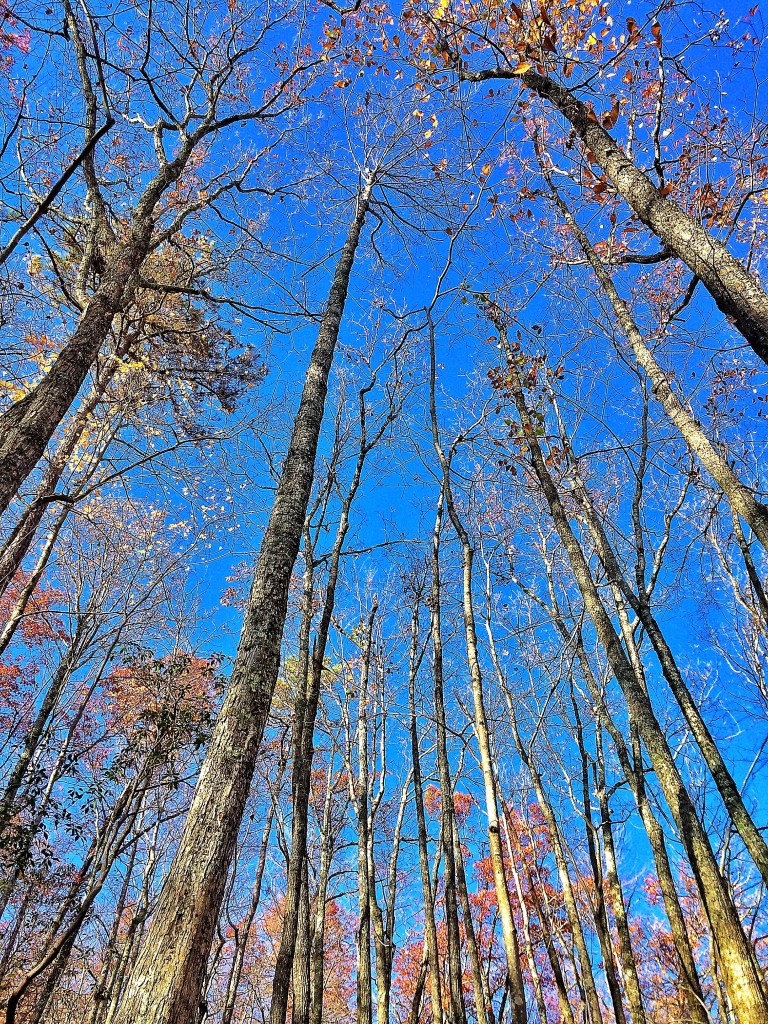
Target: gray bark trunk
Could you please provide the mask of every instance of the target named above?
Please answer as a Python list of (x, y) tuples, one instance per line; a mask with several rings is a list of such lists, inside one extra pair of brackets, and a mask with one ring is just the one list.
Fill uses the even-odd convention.
[(598, 720), (596, 727), (595, 785), (600, 811), (600, 826), (603, 843), (603, 852), (606, 868), (605, 875), (617, 929), (620, 966), (629, 1008), (631, 1021), (635, 1024), (646, 1024), (646, 1013), (632, 943), (623, 890), (618, 870), (610, 808), (605, 778), (605, 768), (603, 752), (602, 726)]
[(354, 259), (370, 200), (370, 185), (360, 195), (338, 263), (307, 374), (275, 500), (258, 557), (240, 641), (228, 691), (213, 734), (178, 849), (172, 863), (154, 915), (116, 1016), (118, 1024), (191, 1024), (195, 1020), (203, 978), (229, 868), (277, 678), (290, 581), (297, 554), (309, 500), (329, 378)]
[(441, 609), (440, 539), (442, 521), (443, 493), (441, 489), (433, 534), (432, 555), (431, 620), (433, 655), (434, 700), (437, 738), (437, 757), (441, 796), (441, 841), (443, 848), (444, 874), (444, 898), (446, 921), (448, 960), (449, 1008), (448, 1019), (455, 1024), (466, 1020), (462, 982), (461, 947), (456, 896), (456, 876), (453, 840), (453, 789), (448, 755), (444, 693), (443, 651)]
[(358, 776), (356, 785), (355, 806), (357, 817), (358, 921), (356, 945), (357, 951), (357, 1024), (372, 1024), (372, 980), (370, 890), (372, 882), (369, 871), (369, 841), (368, 837), (369, 819), (368, 719), (367, 714), (368, 688), (372, 651), (374, 620), (378, 607), (375, 602), (368, 619), (362, 650), (362, 664), (359, 687), (357, 732), (358, 736)]
[[(419, 858), (425, 913), (425, 960), (429, 978), (433, 1024), (442, 1024), (443, 1019), (438, 948), (433, 894), (434, 890), (430, 876), (427, 830), (423, 796), (423, 790), (415, 698), (415, 685), (420, 659), (418, 655), (418, 601), (415, 605), (412, 619), (409, 670), (409, 700), (411, 753), (413, 770)], [(412, 1010), (412, 1019), (418, 1020), (421, 997), (425, 980), (420, 978), (416, 993), (418, 1000), (414, 998), (415, 1018)]]
[(299, 647), (299, 686), (302, 692), (297, 695), (294, 748), (293, 813), (291, 859), (288, 875), (283, 927), (274, 976), (272, 1002), (270, 1008), (270, 1024), (284, 1024), (288, 1005), (289, 984), (293, 959), (300, 902), (302, 870), (300, 865), (306, 854), (308, 814), (312, 765), (314, 756), (313, 737), (328, 639), (335, 602), (342, 552), (349, 528), (351, 508), (360, 485), (366, 458), (381, 433), (369, 445), (366, 428), (365, 387), (360, 394), (360, 446), (351, 482), (342, 503), (340, 517), (331, 554), (325, 598), (311, 656), (309, 652), (312, 602), (313, 598), (313, 553), (308, 527), (306, 531), (305, 556), (307, 563), (302, 630)]
[(310, 1016), (311, 1024), (322, 1024), (324, 987), (324, 944), (327, 892), (333, 852), (333, 836), (331, 816), (333, 805), (333, 751), (329, 761), (321, 834), (320, 865), (313, 927), (312, 927)]
[(469, 957), (477, 1024), (487, 1024), (490, 1002), (485, 989), (480, 957), (471, 909), (464, 865), (464, 860), (455, 813), (452, 817), (452, 835), (456, 870), (457, 888), (464, 926), (465, 940)]

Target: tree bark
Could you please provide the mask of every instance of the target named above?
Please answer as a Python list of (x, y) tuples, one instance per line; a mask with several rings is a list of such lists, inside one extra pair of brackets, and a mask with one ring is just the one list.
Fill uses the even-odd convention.
[[(709, 1017), (685, 919), (675, 884), (663, 829), (650, 803), (646, 789), (642, 763), (633, 764), (623, 734), (614, 723), (604, 704), (604, 700), (596, 681), (580, 636), (576, 640), (577, 656), (596, 707), (599, 727), (605, 727), (610, 735), (625, 777), (632, 791), (651, 849), (664, 905), (680, 967), (680, 983), (687, 1002), (692, 1024), (708, 1024)], [(636, 730), (631, 726), (633, 738)]]
[[(236, 946), (232, 969), (229, 976), (222, 1014), (222, 1024), (231, 1024), (237, 1000), (237, 994), (240, 982), (252, 924), (259, 906), (269, 843), (275, 811), (275, 805), (273, 800), (270, 805), (262, 834), (259, 856), (252, 891), (251, 899), (246, 916), (236, 935)], [(278, 779), (282, 777), (282, 765), (281, 763)]]
[(293, 995), (291, 1015), (291, 1024), (309, 1024), (310, 1006), (310, 959), (311, 949), (309, 883), (308, 860), (306, 850), (303, 860), (302, 879), (295, 949), (292, 967), (292, 987)]
[[(310, 642), (314, 597), (314, 555), (308, 522), (305, 526), (304, 558), (305, 564), (301, 619), (299, 632), (295, 698), (292, 719), (292, 802), (291, 847), (288, 866), (282, 928), (273, 977), (269, 1024), (284, 1024), (287, 1013), (298, 931), (302, 914), (302, 892), (307, 875), (306, 852), (312, 763), (314, 754), (313, 737), (319, 694), (319, 677), (315, 688), (314, 672), (310, 684)], [(296, 997), (294, 985), (294, 1015)], [(309, 913), (307, 903), (306, 922)]]
[(456, 893), (456, 875), (453, 839), (453, 789), (448, 756), (444, 692), (441, 608), (440, 539), (444, 496), (441, 488), (433, 533), (432, 556), (432, 583), (430, 596), (431, 626), (433, 653), (434, 700), (437, 738), (437, 757), (441, 796), (441, 841), (443, 848), (444, 878), (444, 896), (448, 955), (449, 1011), (448, 1017), (452, 1024), (463, 1024), (466, 1018), (463, 994), (461, 951)]
[(369, 388), (362, 388), (359, 395), (360, 421), (359, 448), (352, 479), (343, 500), (335, 538), (331, 553), (326, 590), (321, 616), (310, 660), (309, 652), (313, 583), (314, 557), (308, 526), (306, 530), (305, 553), (306, 562), (304, 608), (299, 650), (298, 678), (301, 692), (297, 696), (294, 742), (293, 813), (291, 859), (299, 858), (294, 866), (289, 864), (283, 926), (274, 975), (272, 1000), (270, 1008), (270, 1024), (285, 1024), (300, 901), (302, 871), (301, 862), (306, 856), (307, 831), (312, 764), (314, 756), (313, 738), (329, 632), (334, 609), (342, 553), (350, 522), (350, 512), (361, 482), (366, 458), (383, 433), (380, 429), (369, 443), (367, 431), (366, 396)]
[(85, 644), (84, 637), (92, 620), (92, 613), (87, 609), (78, 618), (75, 632), (65, 653), (60, 662), (46, 691), (33, 721), (24, 738), (23, 747), (15, 764), (10, 773), (0, 801), (0, 837), (3, 836), (16, 811), (16, 799), (45, 731), (47, 725), (57, 706), (67, 684), (76, 668)]
[(359, 683), (357, 735), (358, 743), (358, 774), (355, 797), (358, 837), (357, 841), (358, 893), (358, 924), (356, 941), (357, 957), (357, 1024), (372, 1024), (372, 986), (370, 890), (371, 886), (368, 857), (369, 801), (368, 736), (367, 700), (372, 651), (374, 619), (379, 606), (374, 602), (367, 624), (362, 649), (362, 664)]
[[(547, 565), (547, 577), (552, 606), (548, 610), (557, 629), (566, 644), (573, 644), (581, 670), (595, 705), (598, 727), (605, 727), (609, 733), (623, 773), (632, 792), (651, 847), (665, 910), (669, 923), (680, 971), (679, 980), (686, 999), (692, 1024), (708, 1024), (709, 1018), (684, 916), (675, 884), (663, 830), (652, 808), (646, 790), (642, 762), (633, 763), (623, 733), (614, 722), (605, 704), (604, 695), (595, 677), (579, 628), (571, 635), (556, 603), (550, 564)], [(645, 683), (639, 662), (633, 655), (631, 662), (643, 688)], [(635, 744), (636, 730), (630, 717), (630, 731)]]
[(371, 183), (357, 197), (356, 208), (338, 263), (307, 374), (275, 500), (258, 557), (229, 688), (212, 737), (181, 838), (141, 952), (129, 980), (116, 1018), (119, 1024), (192, 1024), (195, 1018), (205, 966), (277, 676), (290, 581), (308, 505), (330, 371), (354, 261), (370, 200)]
[(162, 167), (139, 200), (125, 241), (112, 246), (107, 256), (107, 266), (100, 282), (84, 309), (77, 327), (46, 375), (30, 392), (7, 409), (0, 417), (0, 514), (4, 511), (41, 458), (49, 442), (75, 400), (110, 331), (115, 316), (129, 304), (135, 290), (140, 269), (150, 249), (156, 204), (168, 187), (179, 178), (198, 139), (182, 146), (176, 158)]
[(408, 774), (402, 788), (390, 855), (387, 876), (387, 894), (385, 911), (381, 910), (376, 897), (375, 878), (375, 865), (373, 853), (373, 830), (369, 837), (369, 873), (374, 882), (371, 888), (371, 911), (374, 929), (374, 937), (376, 956), (377, 1024), (389, 1024), (391, 1009), (391, 999), (392, 977), (395, 947), (395, 916), (398, 887), (398, 876), (397, 871), (404, 821), (412, 775), (412, 769)]
[(22, 621), (29, 602), (44, 574), (58, 537), (70, 510), (69, 506), (65, 504), (60, 510), (54, 520), (39, 553), (35, 564), (20, 590), (16, 598), (0, 633), (0, 657), (4, 654)]
[(606, 868), (605, 875), (617, 930), (620, 966), (632, 1024), (646, 1024), (646, 1013), (631, 938), (622, 885), (618, 869), (611, 815), (605, 776), (605, 765), (603, 749), (602, 724), (598, 720), (596, 727), (595, 787), (600, 811), (600, 827), (603, 843), (603, 854)]
[[(115, 240), (95, 170), (93, 143), (105, 133), (107, 126), (96, 131), (96, 100), (88, 69), (88, 53), (69, 2), (65, 4), (65, 24), (74, 46), (86, 110), (86, 143), (81, 159), (87, 190), (88, 204), (93, 215), (86, 243), (77, 291), (82, 310), (77, 327), (43, 379), (29, 393), (9, 407), (0, 417), (0, 511), (1, 515), (39, 461), (65, 415), (72, 406), (111, 329), (114, 319), (133, 301), (143, 263), (157, 240), (154, 229), (161, 197), (180, 178), (200, 144), (229, 125), (258, 116), (254, 110), (217, 119), (215, 106), (234, 67), (219, 70), (203, 85), (210, 101), (205, 113), (194, 121), (196, 127), (178, 125), (179, 143), (173, 160), (166, 160), (160, 135), (156, 136), (155, 147), (160, 166), (143, 191), (130, 214), (130, 223), (122, 239)], [(84, 284), (97, 252), (105, 264), (97, 288), (88, 296)], [(106, 124), (112, 126), (111, 114)]]
[(478, 945), (471, 910), (464, 865), (464, 860), (456, 815), (452, 814), (452, 834), (456, 872), (457, 888), (464, 926), (465, 940), (468, 952), (473, 989), (477, 1024), (487, 1024), (490, 999), (486, 1000), (486, 995)]
[[(415, 686), (420, 660), (418, 649), (418, 629), (419, 603), (416, 599), (414, 606), (411, 628), (411, 638), (409, 662), (409, 700), (411, 753), (413, 770), (419, 858), (424, 903), (426, 964), (429, 977), (432, 1016), (433, 1024), (442, 1024), (443, 1016), (440, 986), (440, 972), (433, 890), (430, 872), (427, 834), (415, 700)], [(415, 1020), (419, 1019), (419, 1011), (417, 1006)]]
[[(54, 986), (64, 971), (76, 939), (117, 858), (124, 848), (126, 841), (131, 833), (145, 796), (149, 780), (139, 775), (126, 785), (117, 799), (103, 828), (93, 839), (83, 864), (71, 883), (67, 895), (59, 906), (34, 964), (28, 968), (9, 994), (5, 1009), (5, 1024), (15, 1024), (21, 1000), (34, 982), (51, 967), (54, 975)], [(45, 1003), (54, 989), (44, 986), (40, 997)], [(77, 897), (87, 879), (87, 885), (79, 903)], [(71, 912), (71, 918), (64, 928), (64, 921)]]
[(529, 772), (537, 800), (547, 824), (549, 838), (562, 889), (565, 907), (581, 973), (581, 979), (585, 997), (588, 1024), (601, 1024), (602, 1013), (592, 968), (592, 964), (576, 897), (568, 868), (567, 855), (560, 828), (544, 788), (541, 776), (530, 752), (523, 743), (519, 732), (512, 699), (503, 680), (493, 645), (492, 650), (492, 659), (497, 666), (497, 672), (506, 694), (510, 712), (513, 736), (518, 753)]
[(105, 952), (102, 958), (102, 963), (92, 996), (92, 1003), (89, 1019), (89, 1024), (98, 1024), (103, 1018), (107, 1010), (111, 981), (114, 977), (113, 964), (118, 950), (119, 934), (138, 848), (138, 842), (134, 841), (131, 846), (122, 884), (113, 915), (113, 922)]
[(502, 811), (505, 827), (505, 834), (510, 870), (515, 886), (520, 911), (525, 949), (534, 990), (535, 1000), (539, 1016), (540, 1024), (547, 1024), (548, 1020), (540, 974), (536, 960), (530, 925), (530, 919), (519, 872), (516, 864), (511, 840), (512, 832), (512, 826), (505, 802), (502, 799)]
[[(14, 527), (0, 552), (0, 597), (4, 594), (18, 571), (34, 540), (37, 530), (49, 507), (57, 486), (74, 452), (88, 425), (89, 420), (105, 393), (120, 364), (120, 353), (116, 352), (109, 357), (90, 390), (67, 425), (60, 442), (45, 471), (29, 506)], [(62, 511), (69, 511), (66, 502)]]
[(324, 943), (326, 912), (326, 898), (333, 852), (333, 838), (331, 814), (333, 805), (334, 782), (333, 765), (333, 752), (329, 762), (321, 832), (320, 859), (314, 921), (312, 929), (311, 970), (311, 1001), (310, 1018), (311, 1024), (322, 1024), (324, 985)]
[(549, 915), (545, 910), (538, 895), (535, 881), (531, 877), (530, 872), (525, 868), (530, 891), (534, 901), (541, 926), (542, 940), (549, 961), (556, 987), (560, 1015), (565, 1024), (576, 1024), (568, 992), (568, 988), (560, 959), (552, 933), (551, 921)]
[(575, 729), (581, 764), (582, 801), (588, 854), (594, 885), (594, 894), (591, 899), (595, 925), (603, 961), (603, 967), (617, 1024), (626, 1024), (621, 987), (617, 971), (612, 939), (605, 900), (605, 886), (597, 839), (597, 830), (593, 822), (591, 803), (591, 791), (589, 781), (589, 763), (585, 742), (583, 725), (573, 689), (571, 687), (571, 702), (574, 713)]

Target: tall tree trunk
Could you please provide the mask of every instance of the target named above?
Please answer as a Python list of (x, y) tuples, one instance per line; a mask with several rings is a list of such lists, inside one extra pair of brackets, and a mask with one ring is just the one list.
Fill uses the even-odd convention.
[[(275, 813), (275, 802), (271, 800), (264, 826), (250, 903), (245, 918), (236, 933), (236, 945), (231, 972), (228, 979), (222, 1015), (222, 1024), (232, 1024), (242, 972), (252, 924), (259, 906), (270, 836)], [(281, 763), (278, 779), (281, 780), (283, 767)]]
[(358, 776), (355, 788), (355, 806), (357, 817), (358, 912), (359, 916), (356, 941), (357, 957), (357, 1024), (372, 1024), (372, 987), (370, 890), (372, 882), (369, 872), (368, 850), (369, 810), (368, 722), (367, 712), (368, 688), (372, 653), (374, 621), (378, 608), (378, 603), (374, 602), (367, 624), (362, 647), (362, 664), (359, 684), (357, 729), (358, 749)]
[(441, 446), (436, 409), (436, 364), (434, 326), (430, 317), (430, 414), (434, 445), (442, 469), (445, 500), (450, 520), (460, 542), (462, 555), (462, 605), (467, 659), (470, 671), (474, 708), (474, 728), (479, 750), (481, 768), (483, 776), (490, 858), (502, 929), (511, 996), (511, 1024), (527, 1024), (527, 1007), (520, 961), (519, 947), (507, 882), (501, 842), (497, 790), (485, 704), (474, 612), (473, 583), (473, 549), (454, 502), (450, 476), (450, 463)]
[(40, 550), (35, 564), (19, 591), (14, 601), (0, 633), (0, 657), (4, 654), (14, 636), (16, 631), (22, 622), (29, 602), (44, 574), (60, 532), (70, 511), (69, 505), (64, 504), (55, 517)]
[(191, 1024), (195, 1019), (202, 981), (229, 869), (277, 676), (291, 575), (297, 555), (310, 494), (330, 372), (354, 260), (370, 200), (370, 183), (357, 198), (356, 209), (337, 266), (303, 389), (267, 530), (264, 534), (246, 610), (242, 634), (225, 701), (218, 718), (178, 848), (140, 954), (127, 985), (117, 1017), (119, 1024)]
[(379, 903), (377, 895), (376, 869), (374, 855), (373, 814), (368, 839), (368, 868), (370, 883), (370, 908), (375, 954), (376, 990), (376, 1024), (389, 1024), (394, 944), (395, 906), (397, 895), (397, 863), (411, 774), (409, 773), (402, 791), (396, 821), (387, 879), (387, 897), (386, 916)]
[(533, 469), (538, 479), (588, 612), (647, 749), (696, 879), (698, 891), (718, 949), (727, 991), (742, 1024), (758, 1024), (768, 1018), (768, 1001), (754, 953), (729, 894), (703, 827), (646, 692), (638, 681), (611, 620), (604, 607), (585, 556), (576, 537), (544, 459), (528, 413), (516, 360), (506, 339), (504, 324), (497, 315), (495, 322), (503, 338), (504, 349), (508, 356), (508, 382), (522, 426)]
[[(364, 387), (359, 394), (360, 437), (358, 453), (352, 479), (342, 502), (335, 539), (331, 552), (327, 583), (321, 616), (310, 660), (309, 645), (313, 595), (313, 554), (309, 525), (305, 532), (305, 557), (307, 561), (302, 629), (299, 644), (299, 664), (297, 672), (301, 691), (297, 706), (294, 747), (293, 813), (291, 857), (305, 858), (312, 764), (314, 756), (313, 738), (328, 639), (335, 603), (342, 552), (350, 524), (350, 512), (361, 482), (366, 458), (383, 433), (383, 427), (369, 441), (367, 429), (366, 396), (369, 388)], [(285, 1024), (299, 909), (302, 869), (299, 860), (293, 868), (289, 864), (282, 934), (274, 973), (272, 1001), (270, 1008), (270, 1024)]]
[[(102, 829), (93, 839), (82, 866), (75, 876), (50, 925), (37, 959), (18, 980), (7, 998), (5, 1010), (5, 1024), (14, 1024), (21, 1000), (36, 980), (51, 968), (54, 979), (50, 986), (44, 985), (40, 998), (46, 1003), (58, 981), (66, 969), (71, 951), (78, 935), (117, 858), (122, 851), (133, 829), (147, 790), (148, 779), (138, 774), (120, 793)], [(86, 881), (85, 891), (80, 895)]]
[(89, 1024), (99, 1024), (107, 1011), (111, 980), (114, 974), (113, 964), (117, 954), (120, 928), (122, 923), (137, 853), (138, 841), (132, 843), (120, 891), (113, 914), (113, 922), (107, 946), (102, 958), (102, 964), (93, 993)]
[[(408, 803), (408, 794), (413, 776), (412, 767), (403, 785), (393, 837), (388, 869), (386, 909), (383, 915), (379, 912), (376, 917), (377, 985), (377, 1024), (389, 1024), (391, 1008), (391, 993), (395, 946), (396, 902), (399, 888), (398, 865), (405, 815)], [(377, 905), (374, 900), (373, 913)]]
[[(431, 1008), (433, 1024), (442, 1024), (443, 1016), (440, 983), (440, 972), (434, 902), (434, 889), (430, 876), (428, 841), (424, 803), (415, 697), (415, 685), (421, 658), (418, 651), (418, 633), (419, 603), (416, 597), (412, 616), (409, 664), (409, 699), (411, 754), (413, 770), (419, 858), (424, 904), (425, 928), (425, 952), (430, 985)], [(419, 1016), (417, 1007), (415, 1021)]]
[(52, 1000), (58, 989), (69, 964), (70, 958), (78, 936), (77, 931), (71, 930), (68, 934), (45, 978), (43, 984), (35, 994), (34, 1004), (25, 1016), (25, 1024), (40, 1024), (44, 1020)]
[(373, 821), (371, 815), (371, 826), (368, 832), (368, 867), (370, 907), (370, 915), (375, 956), (376, 994), (376, 1024), (387, 1024), (390, 1004), (390, 978), (387, 965), (388, 952), (383, 913), (377, 897), (377, 880), (373, 844)]
[(16, 885), (25, 873), (31, 851), (48, 812), (55, 789), (67, 767), (70, 748), (78, 732), (83, 717), (90, 706), (92, 695), (103, 678), (105, 668), (110, 664), (114, 651), (118, 644), (120, 635), (119, 630), (107, 648), (103, 651), (100, 668), (95, 674), (86, 690), (81, 694), (77, 705), (69, 710), (66, 733), (52, 766), (48, 772), (48, 779), (42, 792), (38, 789), (33, 791), (33, 779), (28, 785), (29, 792), (25, 792), (21, 798), (25, 806), (34, 805), (34, 813), (24, 826), (19, 842), (15, 844), (13, 867), (0, 882), (0, 919), (4, 914)]
[(444, 863), (444, 895), (448, 952), (449, 1020), (454, 1024), (463, 1024), (466, 1018), (463, 994), (461, 947), (456, 896), (456, 885), (453, 834), (453, 788), (448, 757), (444, 693), (441, 606), (440, 541), (444, 496), (441, 488), (433, 534), (432, 555), (432, 582), (430, 600), (433, 662), (434, 699), (437, 739), (437, 757), (441, 796), (441, 839)]
[(548, 916), (541, 905), (535, 887), (535, 883), (531, 881), (529, 876), (529, 886), (537, 906), (537, 912), (541, 925), (542, 939), (554, 978), (560, 1015), (565, 1024), (576, 1024), (568, 992), (568, 988), (559, 955), (553, 937)]
[(274, 969), (269, 1024), (284, 1024), (287, 1013), (298, 931), (301, 914), (301, 897), (304, 878), (307, 873), (306, 854), (312, 760), (314, 754), (313, 737), (319, 689), (315, 695), (314, 677), (310, 685), (310, 638), (313, 614), (315, 585), (314, 574), (314, 555), (308, 522), (305, 526), (304, 556), (305, 566), (303, 586), (301, 621), (299, 632), (295, 695), (292, 719), (292, 799), (291, 846), (288, 868), (281, 937)]
[[(599, 727), (605, 727), (609, 733), (618, 757), (621, 768), (632, 792), (651, 847), (665, 910), (669, 923), (680, 971), (679, 982), (686, 999), (692, 1024), (708, 1024), (709, 1018), (684, 916), (675, 884), (663, 830), (652, 808), (646, 792), (644, 770), (640, 757), (633, 763), (622, 731), (617, 727), (605, 705), (604, 695), (595, 677), (579, 627), (572, 636), (565, 623), (556, 601), (550, 565), (547, 574), (552, 605), (547, 610), (565, 643), (574, 646), (578, 662), (594, 703)], [(633, 655), (631, 662), (643, 688), (645, 683), (640, 662)], [(630, 729), (634, 743), (637, 729), (631, 724)], [(631, 642), (631, 630), (626, 639)]]
[[(152, 908), (151, 888), (160, 859), (158, 839), (160, 832), (160, 823), (159, 816), (153, 831), (153, 835), (143, 867), (141, 888), (128, 929), (119, 963), (112, 982), (109, 1007), (104, 1024), (113, 1024), (126, 978), (135, 961), (137, 950), (141, 942), (146, 921)], [(164, 799), (160, 799), (160, 810), (164, 805)]]
[(589, 762), (585, 742), (583, 725), (573, 689), (571, 687), (571, 702), (574, 713), (575, 729), (581, 765), (582, 802), (588, 854), (594, 885), (594, 892), (592, 899), (593, 916), (603, 961), (603, 967), (617, 1024), (626, 1024), (621, 988), (617, 972), (613, 944), (605, 901), (605, 885), (597, 838), (597, 830), (593, 822), (591, 803), (591, 790), (589, 780)]
[(202, 126), (186, 137), (173, 161), (164, 163), (147, 187), (135, 207), (130, 227), (123, 241), (111, 244), (105, 256), (106, 267), (97, 288), (86, 302), (77, 327), (45, 376), (29, 393), (9, 407), (0, 417), (0, 514), (4, 511), (41, 458), (60, 424), (73, 404), (111, 329), (115, 316), (129, 305), (136, 289), (139, 272), (151, 246), (157, 204), (165, 191), (180, 177), (193, 151), (210, 129)]
[[(646, 790), (643, 766), (638, 752), (637, 763), (633, 763), (622, 733), (616, 726), (607, 711), (579, 637), (577, 653), (597, 709), (598, 724), (605, 727), (610, 735), (625, 777), (632, 791), (651, 849), (665, 909), (679, 963), (681, 987), (687, 1001), (691, 1021), (695, 1024), (708, 1024), (709, 1017), (684, 915), (676, 887), (663, 829), (652, 807)], [(632, 726), (633, 738), (636, 731)]]
[(472, 982), (477, 1024), (488, 1024), (488, 1011), (490, 1004), (485, 988), (478, 944), (472, 916), (465, 871), (464, 860), (456, 815), (452, 814), (452, 834), (456, 872), (457, 888), (464, 926), (465, 941), (468, 953)]
[(515, 860), (514, 851), (512, 845), (512, 823), (504, 800), (502, 800), (502, 812), (505, 825), (505, 834), (510, 871), (514, 882), (520, 911), (526, 955), (533, 985), (536, 1004), (539, 1016), (540, 1024), (547, 1024), (548, 1019), (540, 974), (536, 960), (530, 924), (530, 918), (521, 879)]
[(32, 879), (18, 905), (13, 920), (5, 930), (3, 936), (3, 950), (0, 959), (0, 986), (5, 981), (16, 947), (20, 934), (29, 914), (37, 900), (38, 893), (36, 880)]
[(418, 974), (414, 988), (414, 992), (411, 1003), (407, 1019), (407, 1024), (419, 1024), (421, 1017), (421, 1009), (423, 998), (423, 994), (429, 969), (429, 952), (425, 941), (423, 947), (423, 952)]
[(311, 944), (308, 858), (306, 851), (303, 860), (302, 880), (295, 950), (292, 968), (292, 986), (293, 996), (291, 1016), (291, 1024), (309, 1024), (310, 1006), (310, 964)]
[(603, 854), (606, 868), (605, 875), (618, 936), (619, 962), (632, 1024), (646, 1024), (646, 1013), (633, 949), (623, 890), (618, 869), (608, 794), (606, 785), (602, 725), (598, 719), (595, 732), (596, 755), (595, 760), (595, 786), (600, 812), (600, 827), (603, 843)]
[(51, 717), (57, 707), (66, 686), (76, 668), (84, 647), (87, 642), (86, 637), (92, 624), (92, 613), (87, 609), (78, 617), (75, 631), (65, 652), (44, 695), (34, 719), (24, 738), (22, 749), (9, 775), (0, 802), (0, 836), (3, 836), (16, 811), (17, 797), (29, 770)]
[[(427, 936), (425, 935), (422, 958), (408, 1017), (408, 1024), (417, 1024), (421, 1019), (421, 1009), (425, 985), (429, 971), (429, 952), (427, 940)], [(436, 846), (430, 883), (430, 893), (436, 892), (439, 878), (439, 871), (442, 854), (442, 845), (438, 842)], [(439, 1016), (432, 1018), (432, 1023), (443, 1020), (442, 1003), (438, 1001), (440, 1007)], [(439, 975), (438, 974), (437, 990), (439, 998), (440, 992)], [(435, 907), (431, 903), (433, 915)], [(430, 985), (433, 990), (435, 985)]]
[(321, 831), (320, 852), (320, 860), (314, 922), (312, 929), (311, 970), (311, 1001), (310, 1018), (311, 1024), (322, 1024), (324, 987), (324, 944), (327, 892), (334, 847), (331, 815), (333, 804), (334, 787), (333, 756), (332, 751), (329, 761)]
[(545, 791), (542, 780), (531, 753), (526, 747), (519, 732), (513, 701), (502, 675), (489, 625), (489, 641), (491, 645), (491, 657), (507, 698), (514, 741), (519, 755), (528, 770), (536, 797), (547, 824), (549, 839), (562, 889), (567, 916), (578, 959), (586, 1004), (588, 1024), (601, 1024), (602, 1013), (592, 968), (592, 964), (575, 893), (568, 868), (568, 860), (562, 834), (553, 809)]

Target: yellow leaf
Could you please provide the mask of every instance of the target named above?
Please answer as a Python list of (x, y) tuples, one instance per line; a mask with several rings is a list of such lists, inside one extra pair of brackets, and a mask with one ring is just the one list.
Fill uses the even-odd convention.
[(513, 73), (521, 75), (524, 74), (532, 69), (532, 64), (525, 62), (519, 65), (515, 68)]
[(11, 400), (12, 401), (18, 401), (24, 398), (29, 393), (25, 389), (7, 381), (0, 381), (0, 390), (4, 391)]

